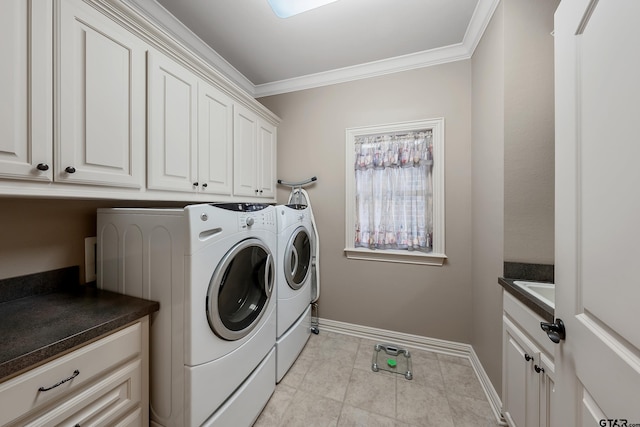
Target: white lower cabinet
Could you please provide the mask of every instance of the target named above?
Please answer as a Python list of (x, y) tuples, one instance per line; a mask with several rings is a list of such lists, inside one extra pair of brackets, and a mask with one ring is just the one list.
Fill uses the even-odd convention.
[(504, 418), (511, 427), (550, 427), (549, 421), (550, 417), (552, 395), (554, 391), (554, 366), (549, 345), (544, 340), (549, 341), (544, 332), (540, 329), (539, 324), (543, 319), (505, 292), (503, 300), (504, 305), (503, 328), (503, 371), (502, 398)]
[(148, 426), (148, 371), (149, 367), (148, 342), (148, 316), (135, 323), (54, 360), (0, 384), (0, 425), (9, 427), (66, 425), (73, 426)]

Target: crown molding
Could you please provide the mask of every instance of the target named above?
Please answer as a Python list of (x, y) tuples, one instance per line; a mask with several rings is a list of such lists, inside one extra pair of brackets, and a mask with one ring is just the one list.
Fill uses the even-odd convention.
[(449, 46), (386, 59), (357, 65), (328, 71), (254, 86), (254, 96), (260, 97), (285, 93), (325, 86), (363, 79), (451, 62), (467, 59), (471, 57), (463, 44)]
[(387, 59), (300, 77), (263, 84), (255, 86), (253, 93), (256, 98), (341, 83), (436, 65), (463, 60), (471, 58), (487, 27), (500, 0), (479, 0), (471, 19), (462, 43), (405, 55)]
[(255, 85), (228, 62), (212, 48), (196, 35), (172, 14), (155, 0), (122, 0), (122, 2), (133, 8), (139, 13), (147, 19), (177, 40), (230, 80), (254, 97)]
[(362, 64), (263, 84), (255, 85), (155, 0), (123, 0), (123, 2), (134, 8), (152, 22), (170, 34), (182, 44), (252, 96), (257, 98), (336, 84), (447, 63), (471, 58), (500, 0), (479, 0), (471, 19), (462, 43)]

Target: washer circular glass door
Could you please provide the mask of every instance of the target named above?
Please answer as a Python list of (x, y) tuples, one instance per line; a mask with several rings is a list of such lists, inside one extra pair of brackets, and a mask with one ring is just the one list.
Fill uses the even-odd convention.
[(297, 290), (301, 288), (309, 274), (311, 261), (311, 243), (309, 235), (304, 227), (300, 225), (293, 233), (287, 244), (284, 254), (284, 273), (287, 283), (292, 289)]
[(235, 245), (222, 259), (211, 278), (207, 294), (206, 308), (209, 325), (215, 334), (226, 340), (238, 340), (250, 333), (258, 324), (263, 315), (272, 293), (274, 278), (274, 265), (273, 256), (270, 250), (260, 239), (251, 238), (242, 241)]

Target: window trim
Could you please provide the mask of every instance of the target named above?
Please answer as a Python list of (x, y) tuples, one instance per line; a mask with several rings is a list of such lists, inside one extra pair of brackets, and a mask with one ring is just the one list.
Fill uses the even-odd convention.
[[(445, 223), (444, 164), (444, 118), (434, 118), (422, 120), (361, 127), (347, 128), (345, 134), (346, 138), (345, 175), (345, 247), (344, 252), (349, 259), (442, 266), (447, 257), (445, 253)], [(432, 141), (433, 145), (434, 161), (432, 173), (433, 181), (433, 251), (429, 253), (424, 253), (416, 251), (390, 250), (376, 250), (367, 248), (355, 247), (353, 239), (353, 231), (355, 227), (355, 176), (354, 172), (355, 156), (355, 142), (358, 137), (369, 135), (416, 131), (425, 129), (431, 129), (433, 133)]]

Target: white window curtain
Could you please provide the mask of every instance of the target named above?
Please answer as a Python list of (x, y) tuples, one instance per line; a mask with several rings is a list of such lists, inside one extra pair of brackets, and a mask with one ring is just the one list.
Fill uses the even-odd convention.
[(355, 182), (356, 194), (355, 247), (365, 247), (371, 249), (388, 249), (431, 252), (433, 239), (433, 180), (432, 176), (433, 156), (432, 131), (427, 130), (397, 135), (374, 135), (357, 137), (355, 143)]

